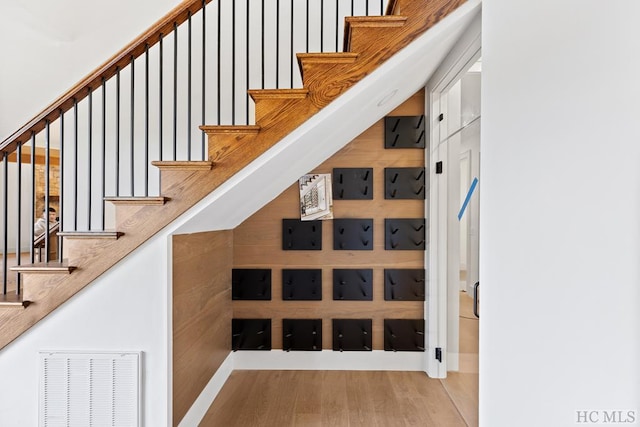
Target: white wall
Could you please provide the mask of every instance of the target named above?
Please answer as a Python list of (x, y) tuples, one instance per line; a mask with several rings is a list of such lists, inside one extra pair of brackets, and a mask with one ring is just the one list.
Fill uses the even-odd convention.
[(107, 2), (96, 0), (63, 0), (59, 1), (37, 0), (30, 1), (0, 0), (0, 55), (3, 65), (0, 69), (0, 138), (4, 139), (70, 88), (83, 77), (91, 72), (178, 4), (180, 0), (140, 0), (133, 2), (125, 0), (115, 0)]
[(634, 0), (605, 2), (576, 0), (554, 1), (485, 0), (483, 8), (482, 134), (481, 259), (480, 390), (480, 426), (570, 426), (578, 420), (576, 411), (600, 411), (593, 414), (602, 424), (605, 411), (635, 411), (635, 425), (640, 423), (640, 128), (637, 121), (640, 116), (640, 25), (640, 3)]
[[(9, 427), (38, 426), (39, 352), (53, 350), (104, 351), (143, 351), (143, 414), (145, 426), (168, 426), (169, 390), (169, 310), (167, 278), (170, 273), (168, 262), (168, 233), (164, 232), (153, 238), (134, 253), (83, 290), (0, 352), (0, 372), (2, 396), (0, 400), (0, 426)], [(153, 268), (139, 268), (142, 264)]]

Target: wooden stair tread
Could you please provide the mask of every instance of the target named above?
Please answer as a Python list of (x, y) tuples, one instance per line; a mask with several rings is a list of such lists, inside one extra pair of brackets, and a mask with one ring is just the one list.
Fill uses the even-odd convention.
[(117, 239), (125, 234), (123, 232), (113, 231), (70, 231), (66, 232), (64, 231), (62, 232), (57, 232), (58, 236), (62, 236), (68, 238), (77, 239), (81, 239), (85, 238), (87, 239), (91, 238), (108, 239)]
[(399, 15), (387, 15), (383, 16), (351, 16), (345, 18), (345, 24), (346, 28), (355, 26), (360, 27), (398, 27), (402, 26), (406, 23), (407, 17)]
[(308, 90), (303, 88), (296, 88), (292, 89), (261, 89), (249, 90), (247, 91), (254, 101), (262, 99), (304, 99), (308, 94)]
[(137, 197), (105, 197), (104, 200), (112, 203), (118, 205), (163, 205), (170, 200), (168, 197), (159, 196), (157, 197)]
[(30, 303), (31, 301), (23, 300), (22, 295), (18, 295), (14, 292), (9, 292), (6, 294), (0, 294), (0, 307), (26, 308)]
[(157, 167), (162, 170), (212, 170), (214, 163), (210, 161), (152, 161), (151, 164)]
[(301, 62), (310, 63), (352, 63), (356, 61), (358, 57), (358, 53), (350, 52), (338, 52), (334, 53), (330, 52), (320, 52), (318, 53), (297, 53), (296, 56), (300, 65), (302, 65)]
[(204, 125), (199, 128), (208, 134), (214, 133), (217, 134), (256, 134), (260, 131), (261, 127), (254, 125)]
[(15, 271), (21, 273), (28, 273), (51, 274), (69, 274), (77, 268), (74, 266), (70, 266), (65, 262), (39, 262), (41, 263), (27, 264), (19, 265), (10, 267), (10, 271)]

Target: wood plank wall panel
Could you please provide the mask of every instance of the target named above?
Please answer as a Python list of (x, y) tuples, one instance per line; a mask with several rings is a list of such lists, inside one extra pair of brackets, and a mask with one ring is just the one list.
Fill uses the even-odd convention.
[[(332, 349), (332, 335), (331, 318), (373, 318), (373, 349), (383, 349), (383, 318), (422, 318), (424, 314), (424, 302), (384, 302), (384, 268), (424, 268), (424, 251), (384, 251), (384, 218), (424, 218), (424, 200), (384, 200), (384, 167), (413, 167), (424, 166), (424, 149), (384, 149), (384, 120), (380, 120), (333, 156), (311, 172), (318, 173), (331, 173), (335, 167), (372, 167), (374, 179), (374, 200), (334, 200), (334, 218), (374, 218), (374, 247), (372, 251), (355, 251), (333, 250), (333, 221), (323, 221), (322, 251), (282, 251), (282, 218), (299, 218), (299, 195), (296, 181), (279, 196), (240, 225), (234, 231), (234, 268), (272, 268), (272, 301), (233, 301), (233, 316), (237, 318), (272, 318), (272, 343), (274, 349), (282, 349), (282, 318), (323, 318), (323, 349)], [(333, 301), (332, 272), (334, 268), (372, 268), (374, 284), (373, 301)], [(282, 301), (282, 268), (322, 268), (322, 301)], [(407, 116), (424, 114), (424, 95), (422, 89), (392, 112), (391, 116)]]
[(230, 328), (231, 322), (231, 280), (233, 236), (233, 231), (216, 231), (210, 232), (173, 236), (173, 424), (177, 425), (230, 352), (231, 346)]

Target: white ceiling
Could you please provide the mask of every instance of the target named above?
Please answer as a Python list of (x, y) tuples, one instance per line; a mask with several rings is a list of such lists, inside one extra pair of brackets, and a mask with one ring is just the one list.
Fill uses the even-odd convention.
[(385, 63), (266, 152), (168, 226), (177, 234), (216, 230), (233, 229), (295, 182), (302, 175), (313, 169), (399, 105), (424, 86), (431, 75), (466, 29), (476, 19), (480, 18), (481, 0), (469, 0), (455, 11)]

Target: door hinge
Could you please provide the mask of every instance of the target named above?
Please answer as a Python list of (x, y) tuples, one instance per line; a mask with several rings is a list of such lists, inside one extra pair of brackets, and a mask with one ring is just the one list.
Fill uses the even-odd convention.
[(435, 173), (438, 174), (442, 174), (443, 172), (443, 163), (442, 161), (438, 161), (437, 163), (436, 161), (436, 169)]
[(439, 113), (438, 120), (439, 121), (443, 121), (444, 119), (444, 115), (442, 112), (440, 115)]
[(436, 347), (435, 350), (435, 358), (440, 362), (442, 362), (442, 349), (440, 347)]

